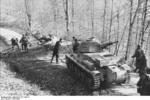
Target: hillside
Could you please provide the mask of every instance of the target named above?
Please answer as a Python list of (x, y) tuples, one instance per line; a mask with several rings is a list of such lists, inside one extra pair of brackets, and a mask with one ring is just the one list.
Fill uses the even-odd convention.
[[(132, 57), (138, 45), (140, 45), (146, 57), (147, 63), (147, 67), (150, 68), (150, 0), (0, 0), (0, 80), (4, 80), (5, 78), (8, 79), (4, 81), (0, 81), (0, 87), (3, 87), (0, 90), (0, 96), (6, 97), (10, 97), (10, 95), (25, 97), (31, 95), (90, 95), (125, 95), (129, 96), (134, 95), (139, 95), (136, 90), (137, 87), (136, 84), (139, 79), (139, 75), (132, 71), (129, 73), (130, 79), (128, 84), (113, 84), (111, 88), (103, 90), (99, 90), (93, 91), (90, 90), (77, 80), (71, 77), (70, 73), (66, 65), (66, 54), (70, 54), (72, 51), (72, 37), (74, 37), (80, 42), (84, 41), (90, 38), (93, 38), (100, 43), (99, 48), (105, 43), (117, 42), (115, 44), (110, 46), (106, 48), (111, 54), (117, 57), (121, 57), (130, 67), (135, 67), (135, 61)], [(28, 39), (29, 52), (24, 52), (23, 50), (15, 48), (16, 49), (11, 49), (11, 39), (16, 38), (21, 39), (22, 35), (26, 35)], [(49, 63), (52, 56), (52, 51), (55, 44), (62, 37), (62, 43), (61, 43), (59, 64)], [(48, 43), (40, 39), (48, 39)], [(21, 43), (19, 43), (19, 47), (21, 48)], [(98, 58), (92, 58), (95, 60)], [(78, 70), (72, 69), (74, 70), (78, 72)], [(5, 91), (3, 95), (3, 90)], [(99, 65), (101, 65), (101, 61)], [(90, 64), (89, 62), (86, 63)]]

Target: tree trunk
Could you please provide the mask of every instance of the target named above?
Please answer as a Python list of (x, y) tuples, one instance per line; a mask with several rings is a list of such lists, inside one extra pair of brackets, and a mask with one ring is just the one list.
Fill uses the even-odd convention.
[(25, 10), (27, 17), (28, 21), (27, 19), (28, 26), (27, 27), (29, 33), (31, 33), (31, 13), (29, 5), (29, 0), (25, 0), (24, 3), (25, 1), (24, 5), (25, 3)]
[(72, 0), (72, 23), (73, 33), (74, 31), (74, 0)]
[[(130, 0), (130, 18), (129, 31), (127, 43), (127, 48), (126, 46), (127, 50), (126, 48), (125, 60), (126, 58), (126, 61), (130, 53), (130, 48), (132, 36), (132, 30), (136, 17), (139, 10), (139, 8), (141, 4), (141, 0), (138, 0), (138, 5), (134, 14), (134, 17), (132, 13), (133, 13), (133, 0)], [(132, 19), (132, 17), (133, 17), (133, 18)]]
[[(116, 40), (117, 42), (119, 38), (120, 28), (120, 12), (118, 8), (117, 21), (118, 25), (117, 28), (117, 35)], [(118, 55), (118, 42), (116, 45), (115, 52), (116, 50), (115, 54)]]
[(95, 32), (93, 31), (95, 30), (94, 27), (94, 0), (92, 0), (91, 15), (91, 19), (92, 29), (92, 37), (93, 37)]
[[(112, 0), (111, 11), (110, 23), (109, 32), (109, 43), (111, 40), (111, 34), (112, 28), (113, 16), (113, 0)], [(109, 46), (109, 50), (110, 52), (110, 48)]]
[(130, 0), (130, 8), (131, 6), (130, 11), (130, 18), (129, 31), (127, 43), (127, 46), (125, 58), (127, 60), (130, 47), (130, 44), (131, 40), (130, 42), (132, 30), (133, 23), (132, 25), (132, 16), (133, 6), (133, 2), (134, 1)]
[(107, 0), (105, 0), (105, 4), (103, 17), (103, 27), (102, 40), (101, 38), (102, 42), (104, 42), (106, 37), (105, 28), (105, 23), (106, 19), (105, 21), (106, 17), (106, 10), (107, 4)]
[(148, 0), (145, 0), (144, 8), (143, 13), (144, 16), (143, 17), (142, 25), (141, 36), (141, 46), (143, 46), (144, 39), (145, 27), (146, 20), (147, 16), (147, 6)]
[(69, 35), (69, 13), (68, 4), (68, 0), (66, 0), (66, 27), (67, 35)]

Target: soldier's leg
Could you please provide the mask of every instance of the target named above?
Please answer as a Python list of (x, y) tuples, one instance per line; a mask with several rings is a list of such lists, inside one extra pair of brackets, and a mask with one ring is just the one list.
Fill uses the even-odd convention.
[(145, 68), (144, 69), (142, 65), (142, 68), (139, 69), (139, 74), (143, 74), (146, 73)]
[(24, 45), (26, 46), (26, 52), (28, 52), (28, 44)]
[(24, 50), (26, 53), (26, 45), (24, 43), (23, 47), (24, 45)]
[(56, 54), (55, 55), (54, 51), (51, 59), (51, 63), (52, 63), (53, 59)]
[(19, 44), (17, 44), (18, 50), (20, 49), (19, 46)]
[[(139, 72), (140, 71), (139, 68), (140, 68), (140, 64), (139, 63), (136, 63), (136, 69), (135, 70), (136, 73), (138, 71)], [(139, 70), (139, 71), (138, 70)]]
[(21, 43), (22, 51), (24, 49), (24, 45), (22, 44)]
[(59, 56), (60, 55), (56, 54), (56, 63), (58, 63)]
[(24, 48), (27, 53), (28, 51), (27, 44), (24, 44)]
[(14, 45), (12, 45), (12, 50), (14, 50)]

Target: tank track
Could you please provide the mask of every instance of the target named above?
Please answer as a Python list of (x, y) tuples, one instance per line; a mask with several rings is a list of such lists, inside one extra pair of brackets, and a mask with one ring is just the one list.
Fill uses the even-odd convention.
[(89, 89), (96, 89), (100, 88), (101, 84), (101, 80), (102, 76), (100, 72), (98, 71), (90, 71), (84, 67), (84, 66), (80, 64), (75, 60), (71, 57), (70, 56), (66, 56), (66, 63), (69, 70), (72, 76), (78, 79), (83, 83), (87, 85)]

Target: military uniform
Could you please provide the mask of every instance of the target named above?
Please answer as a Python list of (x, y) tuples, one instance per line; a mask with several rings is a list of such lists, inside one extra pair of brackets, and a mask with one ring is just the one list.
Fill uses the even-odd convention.
[(141, 94), (139, 95), (144, 95), (142, 96), (146, 95), (144, 96), (149, 95), (150, 95), (150, 77), (146, 74), (141, 74), (140, 77), (140, 79), (137, 84), (138, 88), (137, 87), (137, 92)]
[(146, 72), (145, 71), (146, 66), (147, 66), (146, 62), (146, 58), (142, 49), (138, 46), (137, 50), (136, 48), (135, 54), (131, 57), (133, 58), (136, 58), (136, 67), (135, 71), (137, 71), (139, 68), (139, 74)]
[(75, 41), (73, 45), (73, 52), (75, 53), (79, 52), (78, 51), (79, 44), (76, 38)]
[(51, 60), (51, 64), (52, 62), (54, 57), (56, 56), (56, 63), (58, 63), (59, 53), (60, 44), (61, 40), (59, 41), (57, 41), (54, 47), (53, 52), (52, 59)]
[(22, 48), (22, 50), (28, 51), (28, 41), (26, 37), (24, 36), (23, 36), (20, 41)]
[(17, 39), (15, 40), (13, 37), (11, 40), (12, 48), (13, 50), (15, 46), (17, 46), (19, 50), (19, 47)]

